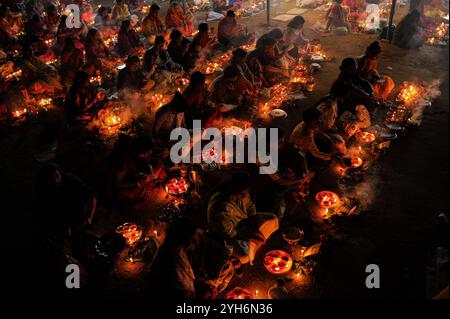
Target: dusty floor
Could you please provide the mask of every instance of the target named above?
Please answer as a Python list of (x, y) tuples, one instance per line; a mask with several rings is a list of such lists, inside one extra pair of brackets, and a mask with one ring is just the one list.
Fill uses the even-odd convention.
[[(440, 78), (442, 95), (436, 100), (419, 128), (408, 131), (407, 135), (394, 140), (387, 154), (380, 159), (377, 171), (378, 180), (376, 197), (372, 209), (344, 227), (346, 238), (324, 256), (321, 266), (322, 279), (309, 291), (298, 296), (334, 298), (423, 298), (426, 293), (426, 269), (437, 246), (441, 245), (448, 248), (448, 228), (438, 221), (437, 216), (441, 212), (448, 213), (449, 194), (448, 187), (448, 73), (449, 67), (448, 48), (424, 47), (417, 51), (408, 52), (383, 42), (383, 52), (379, 65), (380, 73), (390, 75), (398, 83), (405, 81), (429, 81)], [(10, 212), (19, 216), (25, 239), (31, 240), (29, 225), (32, 213), (33, 181), (38, 165), (31, 154), (42, 129), (42, 122), (46, 121), (45, 117), (38, 122), (15, 128), (0, 128), (0, 192), (13, 207)], [(323, 49), (335, 57), (334, 62), (326, 63), (317, 75), (319, 86), (317, 90), (298, 110), (290, 112), (286, 126), (288, 131), (301, 120), (301, 111), (326, 93), (338, 73), (339, 63), (345, 56), (359, 56), (376, 36), (355, 34), (342, 37), (330, 36), (321, 38)], [(364, 285), (366, 265), (372, 263), (379, 265), (381, 270), (381, 290), (368, 290)], [(265, 13), (245, 20), (251, 30), (265, 31)], [(261, 282), (260, 273), (256, 265), (251, 276), (239, 283), (252, 285), (254, 281)], [(308, 11), (304, 15), (309, 25), (313, 24), (318, 17), (318, 12)], [(283, 13), (284, 6), (280, 6), (273, 15)], [(283, 27), (285, 23), (273, 23), (273, 26)], [(21, 292), (27, 287), (15, 286)], [(50, 130), (50, 134), (55, 134), (59, 129)], [(314, 36), (312, 32), (307, 30), (307, 34)]]

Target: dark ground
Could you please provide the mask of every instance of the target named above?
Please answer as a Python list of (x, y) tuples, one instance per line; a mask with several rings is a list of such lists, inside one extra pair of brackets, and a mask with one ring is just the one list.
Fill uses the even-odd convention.
[[(389, 75), (398, 83), (405, 81), (429, 81), (440, 78), (442, 95), (434, 101), (432, 108), (426, 114), (420, 127), (393, 141), (387, 154), (379, 160), (377, 171), (379, 179), (374, 205), (346, 229), (347, 239), (337, 245), (324, 256), (321, 267), (326, 277), (305, 296), (327, 298), (424, 298), (426, 294), (426, 267), (431, 261), (437, 246), (448, 246), (448, 227), (438, 221), (437, 215), (442, 212), (448, 214), (449, 193), (448, 188), (448, 73), (449, 67), (448, 48), (424, 47), (417, 51), (408, 52), (383, 42), (383, 51), (379, 64), (379, 73)], [(43, 122), (55, 123), (56, 115), (49, 114), (36, 122), (12, 128), (0, 127), (0, 193), (4, 196), (5, 208), (4, 215), (18, 217), (13, 227), (17, 226), (26, 246), (12, 249), (22, 257), (28, 257), (27, 247), (32, 238), (30, 224), (32, 212), (33, 182), (38, 166), (31, 153), (41, 135)], [(318, 88), (299, 110), (289, 113), (286, 130), (290, 131), (301, 119), (301, 111), (326, 93), (338, 73), (339, 62), (343, 57), (360, 55), (375, 36), (358, 34), (341, 37), (331, 36), (321, 38), (323, 49), (336, 58), (333, 62), (324, 64), (322, 71), (317, 74)], [(376, 291), (368, 290), (364, 284), (366, 265), (371, 263), (379, 264), (381, 272), (381, 289)], [(265, 31), (265, 12), (256, 17), (244, 20), (251, 30)], [(318, 17), (318, 12), (310, 11), (303, 15), (311, 26)], [(21, 286), (21, 277), (16, 277), (14, 287), (18, 293), (27, 292), (27, 286)], [(17, 267), (8, 262), (6, 272)], [(256, 273), (246, 280), (258, 280)], [(50, 134), (58, 134), (58, 129), (49, 130)], [(282, 13), (283, 7), (279, 7), (276, 14)], [(29, 270), (30, 260), (25, 265)], [(283, 22), (272, 24), (283, 26)]]

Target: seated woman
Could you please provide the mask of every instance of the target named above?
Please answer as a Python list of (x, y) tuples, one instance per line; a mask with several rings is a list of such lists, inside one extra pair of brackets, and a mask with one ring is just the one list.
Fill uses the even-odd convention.
[(304, 155), (307, 159), (308, 167), (312, 169), (322, 167), (328, 164), (328, 163), (332, 158), (332, 152), (331, 141), (327, 141), (330, 143), (322, 143), (318, 146), (319, 139), (321, 123), (320, 122), (322, 114), (315, 108), (309, 108), (303, 112), (303, 121), (295, 127), (290, 136), (290, 143), (297, 147)]
[(245, 173), (235, 173), (230, 180), (223, 185), (219, 191), (213, 194), (208, 203), (208, 225), (210, 230), (218, 240), (224, 241), (233, 247), (233, 255), (239, 259), (243, 265), (248, 262), (252, 263), (255, 255), (259, 247), (261, 247), (273, 232), (277, 230), (279, 225), (276, 215), (269, 213), (258, 213), (249, 193), (251, 186), (251, 181), (249, 176)]
[(243, 112), (248, 111), (248, 107), (252, 105), (253, 101), (251, 94), (248, 90), (248, 88), (243, 87), (239, 87), (242, 77), (239, 69), (231, 65), (226, 67), (223, 75), (215, 79), (210, 85), (210, 90), (211, 101), (214, 103), (216, 110), (215, 114), (209, 118), (205, 126), (209, 127), (221, 122), (225, 114), (228, 115), (233, 114), (237, 111), (241, 111)]
[(49, 4), (46, 10), (46, 15), (44, 18), (44, 22), (46, 30), (49, 33), (56, 35), (57, 32), (60, 19), (60, 15), (59, 15), (57, 7), (53, 4)]
[(195, 224), (184, 216), (170, 224), (167, 230), (166, 237), (157, 254), (149, 270), (144, 289), (144, 295), (155, 298), (184, 300), (185, 299), (193, 299), (197, 297), (194, 283), (196, 278), (191, 261), (191, 255), (196, 245), (199, 236), (199, 232)]
[(326, 15), (326, 19), (327, 21), (325, 30), (330, 31), (334, 29), (335, 28), (342, 27), (346, 27), (348, 32), (350, 33), (352, 31), (351, 26), (348, 20), (348, 12), (342, 5), (342, 0), (333, 0), (333, 3), (329, 10), (327, 11)]
[(333, 86), (330, 91), (330, 94), (320, 99), (316, 104), (316, 108), (321, 114), (321, 127), (324, 132), (336, 132), (336, 121), (339, 116), (337, 115), (343, 113), (338, 111), (342, 106), (343, 101), (344, 101), (349, 97), (350, 91), (349, 87), (344, 83), (340, 82)]
[(340, 131), (340, 135), (346, 140), (347, 140), (361, 130), (367, 128), (371, 126), (371, 119), (369, 111), (362, 105), (357, 105), (355, 109), (355, 113), (350, 112), (346, 111), (342, 114), (337, 123), (337, 127), (338, 127)]
[(193, 38), (191, 46), (199, 46), (202, 52), (209, 52), (214, 44), (215, 44), (217, 40), (215, 37), (211, 36), (209, 32), (209, 28), (207, 23), (200, 23), (198, 27), (198, 32)]
[(404, 17), (399, 23), (395, 29), (393, 36), (393, 43), (401, 48), (406, 49), (416, 49), (420, 47), (425, 43), (425, 39), (422, 35), (422, 29), (419, 24), (420, 20), (420, 14), (417, 10), (413, 10)]
[(285, 68), (281, 62), (275, 51), (276, 47), (276, 41), (272, 38), (265, 38), (257, 49), (250, 53), (247, 59), (247, 63), (254, 74), (262, 80), (263, 86), (270, 87), (278, 83), (289, 79), (289, 69)]
[(268, 196), (262, 196), (258, 198), (259, 200), (258, 204), (264, 203), (268, 209), (276, 214), (279, 220), (283, 218), (287, 205), (286, 197), (291, 194), (296, 202), (300, 201), (309, 194), (309, 185), (315, 172), (309, 172), (305, 157), (301, 154), (297, 148), (286, 140), (285, 134), (283, 129), (279, 128), (277, 144), (278, 152), (278, 169), (276, 173), (268, 175), (270, 179), (265, 187), (265, 194)]
[(115, 63), (111, 60), (114, 55), (108, 48), (105, 44), (99, 31), (93, 28), (89, 30), (85, 41), (86, 63), (88, 64), (90, 73), (94, 73), (96, 71), (100, 71), (107, 70), (112, 68)]
[(73, 124), (77, 121), (88, 121), (92, 120), (93, 116), (94, 107), (98, 101), (97, 92), (95, 88), (92, 85), (89, 80), (90, 79), (89, 74), (83, 71), (78, 71), (73, 79), (73, 83), (70, 88), (68, 92), (67, 96), (65, 100), (65, 106), (69, 124)]
[(14, 38), (19, 32), (23, 30), (24, 25), (23, 23), (23, 19), (21, 15), (14, 15), (11, 11), (9, 6), (5, 5), (0, 7), (0, 29), (2, 29), (9, 38)]
[(120, 70), (118, 77), (117, 84), (117, 88), (119, 92), (126, 90), (128, 94), (133, 92), (140, 93), (142, 89), (144, 92), (150, 90), (154, 85), (154, 81), (147, 81), (142, 71), (141, 64), (139, 57), (134, 55), (130, 55), (126, 61), (126, 67)]
[(284, 65), (282, 66), (287, 67), (296, 63), (297, 63), (297, 60), (292, 58), (289, 54), (286, 54), (291, 50), (295, 48), (293, 44), (287, 45), (284, 40), (284, 35), (281, 29), (276, 28), (263, 35), (257, 40), (256, 44), (256, 48), (262, 47), (265, 42), (267, 38), (272, 38), (275, 42), (275, 46), (274, 50), (276, 58), (276, 60), (280, 60), (280, 65)]
[(365, 55), (361, 57), (358, 61), (358, 75), (363, 79), (368, 81), (372, 84), (374, 92), (374, 97), (384, 100), (388, 99), (390, 95), (395, 87), (395, 84), (392, 78), (388, 76), (379, 74), (377, 69), (378, 65), (378, 57), (381, 52), (381, 48), (378, 41), (375, 41), (368, 46), (366, 50)]
[(150, 8), (148, 15), (143, 19), (142, 26), (142, 31), (144, 35), (147, 39), (150, 44), (153, 44), (156, 36), (164, 34), (165, 30), (165, 27), (159, 16), (160, 9), (159, 4), (153, 3)]
[(121, 57), (125, 57), (129, 55), (138, 55), (143, 53), (143, 46), (141, 42), (138, 34), (134, 28), (131, 24), (130, 20), (123, 20), (119, 31), (118, 36), (117, 48), (118, 52)]
[(187, 104), (186, 107), (185, 117), (186, 127), (191, 128), (193, 124), (193, 120), (201, 120), (203, 124), (209, 114), (207, 109), (208, 103), (208, 95), (207, 88), (205, 84), (205, 77), (202, 73), (197, 71), (192, 73), (190, 77), (190, 82), (182, 94)]
[(232, 56), (230, 64), (236, 67), (240, 71), (241, 77), (241, 83), (242, 81), (241, 87), (247, 87), (247, 90), (251, 92), (256, 90), (256, 87), (260, 87), (262, 83), (254, 75), (246, 63), (247, 53), (244, 49), (238, 48), (232, 52)]
[(210, 36), (209, 31), (208, 25), (205, 23), (200, 23), (198, 29), (198, 33), (194, 36), (192, 41), (189, 45), (185, 57), (183, 67), (185, 71), (188, 71), (194, 69), (201, 59), (209, 57), (214, 54), (214, 45), (216, 42), (216, 38)]
[(167, 104), (158, 109), (155, 115), (155, 119), (153, 129), (153, 139), (157, 145), (163, 146), (176, 142), (170, 140), (170, 135), (173, 129), (180, 127), (186, 127), (185, 120), (185, 114), (187, 107), (187, 103), (183, 97), (180, 92), (176, 92), (174, 96), (171, 101)]
[(219, 22), (218, 27), (218, 40), (220, 44), (227, 48), (232, 48), (241, 46), (246, 44), (251, 43), (255, 40), (256, 36), (254, 33), (248, 33), (245, 25), (237, 23), (235, 12), (231, 10), (229, 10), (224, 18)]
[(296, 59), (300, 57), (299, 51), (299, 47), (310, 42), (311, 41), (305, 37), (303, 29), (305, 23), (305, 19), (301, 16), (296, 16), (288, 23), (286, 31), (284, 33), (284, 42), (286, 46), (290, 47), (289, 55)]
[(120, 134), (118, 140), (114, 145), (113, 149), (106, 161), (105, 169), (105, 175), (106, 179), (104, 184), (106, 188), (105, 194), (109, 202), (116, 206), (123, 208), (129, 208), (142, 203), (146, 200), (146, 191), (141, 182), (146, 178), (140, 172), (136, 155), (136, 143), (128, 136)]
[(153, 73), (153, 78), (159, 87), (166, 84), (168, 80), (169, 81), (177, 77), (182, 70), (182, 66), (178, 64), (173, 61), (168, 53), (164, 48), (165, 40), (163, 36), (157, 36), (153, 46), (145, 52), (143, 59), (144, 67), (144, 71), (151, 73)]
[(126, 19), (131, 15), (129, 11), (128, 6), (126, 3), (126, 0), (115, 0), (114, 7), (113, 5), (112, 12), (112, 21), (117, 25), (119, 25), (122, 21)]
[(357, 61), (353, 58), (349, 57), (342, 60), (340, 68), (341, 71), (338, 77), (334, 82), (331, 89), (332, 90), (341, 83), (347, 86), (350, 93), (346, 97), (342, 103), (342, 108), (339, 108), (338, 113), (339, 117), (346, 110), (353, 112), (356, 105), (362, 104), (367, 106), (369, 110), (374, 108), (376, 106), (376, 102), (373, 96), (373, 87), (368, 81), (359, 77), (357, 70)]
[(166, 14), (165, 20), (165, 24), (168, 29), (177, 29), (181, 31), (184, 30), (186, 21), (185, 20), (185, 16), (182, 8), (177, 0), (172, 0)]
[(55, 227), (53, 231), (65, 229), (75, 232), (86, 225), (91, 223), (96, 209), (96, 205), (97, 201), (94, 192), (78, 178), (72, 174), (64, 173), (61, 168), (54, 164), (46, 164), (39, 172), (37, 180), (37, 204), (39, 211), (45, 212), (48, 217), (48, 222)]
[(189, 44), (189, 40), (184, 37), (180, 31), (175, 29), (171, 32), (170, 37), (170, 41), (167, 50), (172, 60), (173, 61), (178, 64), (183, 65), (185, 64), (185, 55), (186, 55)]
[(66, 37), (73, 37), (79, 39), (80, 36), (82, 31), (82, 28), (68, 28), (66, 22), (66, 21), (68, 17), (67, 15), (61, 15), (60, 20), (57, 31), (57, 38), (56, 49), (59, 53), (61, 51), (64, 45)]
[(17, 61), (23, 73), (23, 80), (29, 93), (36, 94), (48, 93), (52, 94), (63, 89), (62, 84), (61, 86), (59, 75), (56, 69), (52, 66), (47, 64), (34, 56), (34, 50), (31, 46), (23, 47), (23, 56)]
[(73, 37), (67, 37), (62, 52), (60, 56), (60, 74), (65, 85), (66, 84), (71, 84), (74, 77), (76, 73), (81, 69), (84, 64), (84, 54), (82, 49), (75, 47), (76, 39)]

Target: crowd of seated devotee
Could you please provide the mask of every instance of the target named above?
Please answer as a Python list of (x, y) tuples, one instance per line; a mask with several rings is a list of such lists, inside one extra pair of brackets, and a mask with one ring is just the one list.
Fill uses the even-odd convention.
[[(180, 76), (189, 78), (189, 84), (155, 111), (151, 130), (135, 138), (120, 135), (99, 171), (103, 172), (104, 181), (95, 191), (78, 178), (64, 171), (63, 166), (49, 165), (42, 167), (37, 180), (37, 207), (41, 215), (39, 232), (41, 251), (47, 251), (46, 274), (63, 272), (62, 264), (77, 260), (90, 282), (89, 287), (103, 286), (112, 265), (101, 264), (84, 249), (94, 238), (91, 224), (99, 199), (107, 198), (108, 205), (130, 211), (147, 200), (143, 180), (157, 187), (165, 177), (165, 168), (174, 165), (167, 160), (171, 131), (176, 128), (192, 128), (193, 120), (201, 120), (203, 128), (214, 126), (227, 118), (240, 117), (248, 119), (255, 110), (259, 93), (279, 83), (289, 82), (291, 71), (301, 54), (302, 47), (310, 42), (303, 30), (305, 19), (301, 16), (294, 17), (284, 29), (276, 28), (258, 38), (236, 16), (235, 12), (221, 2), (215, 1), (215, 10), (225, 10), (225, 16), (219, 23), (216, 36), (206, 22), (198, 24), (198, 33), (193, 36), (194, 26), (191, 13), (183, 10), (179, 2), (172, 1), (165, 17), (160, 16), (160, 6), (154, 3), (146, 15), (134, 16), (130, 10), (139, 13), (139, 1), (116, 0), (112, 8), (101, 6), (93, 16), (92, 7), (83, 9), (81, 27), (69, 28), (66, 22), (69, 14), (53, 1), (28, 1), (26, 9), (16, 0), (2, 2), (0, 14), (1, 47), (5, 52), (20, 51), (14, 63), (24, 72), (19, 86), (1, 81), (3, 112), (16, 103), (4, 103), (16, 99), (28, 99), (30, 95), (45, 94), (63, 96), (68, 128), (90, 124), (100, 109), (107, 108), (110, 96), (116, 93), (119, 99), (137, 96), (133, 101), (141, 101)], [(390, 95), (394, 87), (392, 79), (377, 72), (378, 58), (382, 51), (378, 42), (373, 42), (360, 58), (348, 57), (342, 61), (339, 75), (326, 95), (303, 112), (302, 120), (291, 133), (280, 131), (278, 143), (280, 170), (270, 176), (271, 193), (274, 200), (267, 210), (258, 210), (252, 197), (252, 181), (248, 173), (236, 172), (207, 199), (207, 208), (201, 213), (208, 222), (205, 227), (184, 218), (172, 223), (150, 269), (143, 293), (183, 297), (216, 297), (219, 289), (216, 281), (226, 282), (229, 275), (239, 275), (240, 264), (252, 262), (257, 251), (282, 222), (286, 205), (286, 195), (292, 187), (301, 187), (304, 195), (308, 194), (308, 184), (333, 161), (339, 161), (346, 153), (346, 142), (359, 130), (370, 126), (372, 111)], [(201, 71), (204, 61), (229, 51), (231, 58), (224, 65), (223, 73), (210, 81)], [(118, 58), (123, 65), (116, 72), (113, 85), (106, 90), (93, 84), (90, 77), (107, 75), (116, 68)], [(38, 58), (49, 49), (60, 60), (56, 68)], [(338, 6), (329, 16), (330, 25), (347, 21), (338, 17), (341, 13)], [(114, 244), (110, 251), (116, 253), (125, 245), (119, 239), (109, 238)], [(39, 40), (56, 36), (56, 42), (45, 50)], [(117, 42), (114, 46), (105, 43), (116, 34)], [(256, 43), (256, 48), (248, 50), (243, 46)], [(23, 28), (25, 35), (15, 36)], [(206, 256), (212, 257), (205, 263)], [(72, 1), (80, 4), (86, 1)]]

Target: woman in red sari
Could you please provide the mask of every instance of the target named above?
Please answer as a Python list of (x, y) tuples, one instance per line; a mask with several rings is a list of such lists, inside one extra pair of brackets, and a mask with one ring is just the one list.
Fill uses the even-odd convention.
[(179, 5), (178, 1), (174, 0), (171, 3), (171, 5), (168, 10), (165, 18), (165, 22), (167, 29), (176, 28), (180, 30), (181, 30), (185, 28), (185, 23), (186, 23), (184, 14), (183, 10)]

